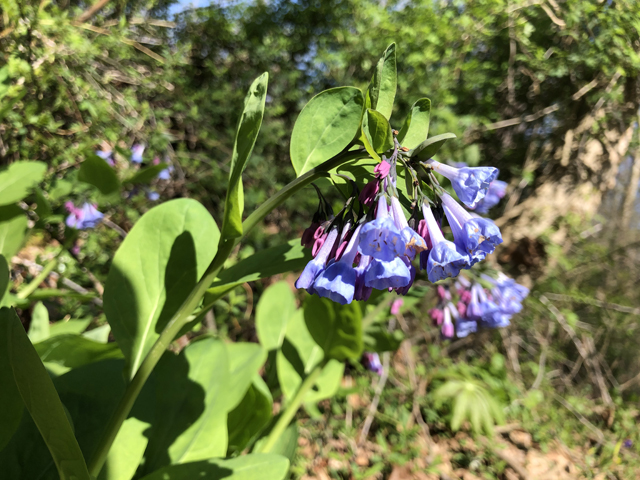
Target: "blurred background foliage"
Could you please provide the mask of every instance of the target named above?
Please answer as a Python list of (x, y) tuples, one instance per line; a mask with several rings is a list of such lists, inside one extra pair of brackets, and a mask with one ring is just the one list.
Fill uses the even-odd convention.
[[(435, 301), (430, 292), (407, 311), (406, 334), (409, 341), (390, 361), (395, 381), (386, 386), (373, 426), (368, 458), (361, 460), (353, 439), (367, 414), (366, 394), (356, 402), (349, 388), (305, 424), (296, 471), (301, 476), (322, 471), (341, 479), (391, 474), (399, 464), (416, 468), (418, 437), (433, 441), (429, 433), (411, 420), (417, 400), (434, 438), (454, 438), (445, 420), (450, 415), (437, 393), (442, 378), (483, 378), (505, 406), (507, 421), (530, 433), (543, 448), (571, 448), (580, 453), (573, 465), (588, 478), (605, 471), (607, 478), (636, 478), (639, 464), (636, 402), (640, 393), (638, 255), (640, 158), (639, 141), (640, 4), (630, 0), (526, 0), (420, 1), (324, 0), (221, 2), (195, 7), (170, 1), (100, 1), (95, 4), (72, 0), (31, 2), (2, 0), (0, 23), (0, 156), (3, 166), (19, 159), (47, 162), (46, 195), (56, 215), (71, 192), (70, 180), (87, 155), (99, 149), (116, 150), (116, 168), (121, 178), (133, 176), (127, 152), (134, 143), (146, 144), (145, 164), (157, 156), (174, 166), (173, 182), (156, 184), (162, 199), (192, 196), (221, 219), (233, 136), (246, 86), (265, 70), (270, 80), (264, 123), (245, 180), (246, 211), (251, 211), (295, 176), (289, 161), (289, 136), (299, 111), (314, 94), (337, 85), (367, 86), (375, 60), (391, 41), (398, 42), (398, 101), (391, 120), (398, 127), (413, 101), (425, 96), (432, 99), (432, 135), (452, 130), (459, 137), (442, 148), (440, 160), (498, 166), (509, 185), (507, 197), (492, 213), (506, 240), (492, 260), (533, 290), (524, 311), (506, 332), (487, 332), (449, 344), (441, 342), (423, 314)], [(316, 208), (316, 196), (310, 188), (272, 213), (263, 228), (254, 230), (238, 256), (300, 236)], [(121, 241), (116, 228), (102, 225), (99, 235), (87, 237), (80, 257), (62, 256), (58, 273), (90, 289), (101, 284), (108, 273), (109, 255)], [(461, 469), (491, 478), (502, 478), (515, 468), (482, 441), (467, 447), (443, 447), (442, 460), (452, 476)], [(266, 282), (237, 289), (215, 306), (213, 324), (231, 337), (252, 335), (250, 321), (253, 304)], [(97, 201), (111, 224), (127, 232), (151, 202), (132, 186), (124, 200), (74, 188), (73, 195)], [(60, 232), (45, 222), (28, 247), (33, 260), (43, 259)], [(85, 305), (80, 315), (73, 300), (47, 305), (55, 317), (93, 315), (95, 305)], [(344, 452), (333, 444), (337, 438), (344, 442)]]

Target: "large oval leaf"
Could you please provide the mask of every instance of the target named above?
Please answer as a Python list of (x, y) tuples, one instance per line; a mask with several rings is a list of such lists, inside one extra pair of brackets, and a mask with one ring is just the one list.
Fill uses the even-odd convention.
[(132, 378), (143, 359), (170, 319), (187, 297), (209, 265), (215, 255), (220, 234), (212, 217), (200, 203), (191, 199), (177, 199), (162, 204), (150, 210), (137, 222), (116, 253), (107, 280), (104, 297), (104, 308), (114, 336), (127, 360), (127, 377)]
[(378, 62), (367, 91), (366, 100), (366, 106), (379, 112), (389, 121), (393, 108), (397, 85), (396, 48), (395, 43), (391, 43), (387, 48)]
[[(60, 399), (49, 375), (46, 371), (14, 310), (3, 307), (0, 311), (0, 350), (7, 353), (0, 369), (10, 369), (13, 374), (13, 379), (22, 399), (50, 452), (61, 480), (89, 480), (90, 477), (81, 451)], [(14, 388), (3, 384), (3, 388)]]
[(384, 116), (375, 110), (368, 109), (363, 117), (362, 127), (364, 143), (367, 152), (374, 158), (380, 160), (379, 155), (394, 147), (392, 132), (389, 122)]
[(10, 259), (15, 255), (21, 246), (24, 240), (27, 228), (27, 218), (23, 210), (16, 205), (0, 206), (0, 252), (5, 258)]
[(140, 480), (192, 480), (196, 479), (219, 480), (254, 480), (258, 479), (273, 480), (284, 480), (288, 472), (289, 466), (288, 459), (279, 455), (267, 454), (250, 454), (227, 460), (215, 459), (178, 465), (169, 466), (158, 470)]
[(270, 350), (278, 348), (282, 345), (286, 331), (287, 324), (289, 319), (296, 309), (296, 305), (295, 298), (288, 283), (284, 281), (280, 281), (268, 287), (261, 296), (256, 308), (256, 317), (255, 321), (257, 334), (261, 344), (265, 349)]
[(362, 92), (354, 87), (339, 87), (324, 91), (312, 98), (299, 115), (292, 132), (290, 152), (291, 160), (297, 175), (301, 175), (341, 152), (352, 140), (358, 131), (364, 102)]
[(456, 138), (456, 135), (452, 133), (444, 133), (427, 139), (410, 152), (411, 159), (423, 160), (427, 160), (431, 158), (435, 155), (448, 139)]
[(102, 193), (106, 195), (117, 191), (120, 187), (120, 183), (113, 168), (107, 164), (107, 162), (93, 153), (89, 153), (82, 164), (78, 173), (78, 180), (82, 182), (88, 183), (94, 186)]
[(227, 425), (229, 442), (227, 455), (237, 452), (241, 452), (250, 442), (255, 437), (264, 429), (271, 418), (272, 414), (273, 400), (268, 387), (264, 381), (259, 375), (254, 375), (252, 383), (241, 402), (228, 414)]
[(430, 119), (431, 101), (426, 97), (415, 102), (406, 118), (402, 128), (398, 135), (398, 140), (401, 145), (410, 149), (414, 149), (421, 143), (427, 139), (429, 128)]
[(12, 163), (6, 170), (0, 172), (0, 205), (7, 205), (15, 203), (23, 199), (29, 192), (32, 187), (41, 181), (46, 171), (46, 164), (41, 162), (29, 162), (20, 161)]

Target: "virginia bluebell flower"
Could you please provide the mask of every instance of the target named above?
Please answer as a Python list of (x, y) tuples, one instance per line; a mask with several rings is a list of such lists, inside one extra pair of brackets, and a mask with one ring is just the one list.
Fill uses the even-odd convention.
[(529, 292), (527, 288), (518, 284), (512, 279), (501, 273), (500, 272), (497, 280), (485, 274), (481, 277), (494, 285), (491, 292), (494, 301), (498, 306), (501, 312), (508, 315), (516, 314), (522, 310), (522, 302)]
[(411, 272), (403, 259), (397, 257), (389, 261), (384, 261), (373, 258), (365, 273), (365, 285), (376, 289), (383, 290), (390, 288), (406, 287), (412, 280)]
[(452, 312), (449, 308), (445, 307), (444, 310), (444, 320), (441, 327), (441, 333), (444, 338), (453, 338), (454, 334), (454, 328), (451, 317)]
[(362, 363), (366, 369), (378, 374), (378, 375), (382, 375), (383, 371), (383, 366), (380, 361), (378, 353), (372, 352), (363, 352)]
[(330, 265), (316, 277), (313, 287), (314, 291), (321, 297), (325, 297), (343, 305), (351, 303), (354, 297), (357, 273), (353, 266), (354, 260), (357, 253), (358, 235), (361, 227), (359, 225), (353, 233), (349, 242), (341, 258)]
[(372, 287), (365, 285), (365, 273), (369, 266), (372, 260), (372, 257), (365, 255), (360, 255), (358, 265), (355, 269), (356, 273), (356, 283), (354, 295), (354, 300), (368, 300), (372, 292)]
[(497, 205), (506, 193), (507, 183), (496, 179), (491, 182), (485, 197), (476, 203), (475, 207), (471, 208), (476, 212), (482, 214), (488, 213), (489, 209)]
[(98, 156), (104, 160), (111, 166), (113, 167), (115, 164), (112, 151), (106, 151), (98, 150), (94, 153)]
[(142, 163), (143, 159), (142, 155), (145, 149), (145, 146), (140, 144), (134, 144), (131, 149), (131, 162), (139, 164)]
[(499, 311), (499, 307), (494, 302), (489, 300), (483, 288), (480, 284), (476, 283), (471, 288), (471, 300), (468, 305), (466, 313), (468, 318), (479, 320), (486, 319)]
[(147, 199), (151, 201), (157, 201), (160, 197), (160, 195), (157, 191), (153, 190), (149, 190), (148, 192), (147, 190)]
[(103, 217), (102, 213), (98, 211), (95, 205), (86, 202), (79, 208), (74, 206), (73, 202), (66, 202), (65, 207), (70, 214), (66, 219), (65, 223), (68, 227), (75, 228), (79, 230), (93, 228), (100, 222)]
[(406, 246), (401, 233), (390, 216), (389, 211), (385, 197), (381, 196), (378, 201), (378, 209), (376, 213), (376, 219), (365, 224), (362, 229), (360, 235), (360, 242), (358, 247), (361, 254), (371, 256), (378, 260), (385, 261), (391, 261), (399, 256), (404, 255)]
[(477, 332), (478, 326), (477, 322), (474, 320), (470, 320), (461, 316), (456, 321), (456, 337), (463, 338), (467, 336), (471, 333)]
[(427, 250), (427, 245), (424, 239), (414, 230), (409, 226), (404, 214), (398, 198), (391, 196), (391, 212), (396, 226), (400, 231), (405, 246), (404, 255), (411, 260), (415, 259), (416, 254)]
[(313, 285), (316, 278), (325, 268), (328, 259), (334, 244), (336, 242), (338, 235), (338, 226), (333, 226), (324, 241), (316, 256), (308, 263), (295, 284), (296, 288), (303, 288), (310, 292), (308, 293), (313, 293)]
[(426, 161), (434, 170), (450, 180), (454, 190), (462, 202), (471, 208), (475, 208), (477, 204), (487, 193), (490, 183), (497, 178), (498, 169), (491, 167), (469, 167), (457, 168), (432, 160)]
[(427, 273), (429, 281), (434, 283), (445, 278), (457, 276), (462, 268), (468, 264), (468, 258), (460, 254), (454, 243), (445, 239), (437, 223), (429, 206), (425, 203), (423, 206), (423, 212), (433, 247), (430, 252), (427, 263)]

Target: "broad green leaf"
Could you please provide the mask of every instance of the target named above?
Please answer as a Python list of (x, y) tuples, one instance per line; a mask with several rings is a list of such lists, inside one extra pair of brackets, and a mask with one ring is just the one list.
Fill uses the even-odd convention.
[(227, 412), (236, 407), (242, 399), (251, 384), (253, 378), (264, 364), (267, 357), (267, 351), (258, 344), (245, 342), (234, 342), (226, 345), (229, 359), (230, 379), (226, 391)]
[(364, 333), (364, 340), (365, 350), (367, 351), (380, 353), (389, 351), (393, 352), (398, 349), (404, 337), (401, 330), (394, 330), (393, 332), (389, 332), (387, 327), (385, 324), (376, 322), (367, 327)]
[[(24, 407), (20, 394), (15, 383), (9, 354), (9, 350), (6, 346), (6, 339), (2, 334), (5, 330), (6, 316), (7, 308), (0, 310), (0, 339), (3, 343), (0, 346), (0, 451), (2, 451), (18, 428), (22, 417)], [(2, 463), (0, 461), (0, 471), (4, 471)]]
[[(284, 396), (288, 399), (292, 398), (303, 380), (324, 357), (322, 349), (314, 340), (309, 332), (305, 323), (303, 311), (299, 309), (291, 318), (288, 324), (286, 336), (281, 349), (277, 351), (276, 362), (278, 380)], [(318, 378), (315, 387), (306, 394), (304, 403), (315, 403), (326, 398), (333, 396), (339, 387), (344, 369), (344, 363), (331, 359)]]
[(268, 287), (261, 296), (256, 308), (256, 313), (255, 322), (257, 334), (261, 344), (265, 349), (270, 350), (279, 348), (282, 344), (286, 331), (288, 321), (296, 308), (295, 297), (288, 283), (284, 281), (280, 281)]
[[(295, 456), (298, 444), (299, 432), (297, 422), (294, 421), (288, 426), (270, 449), (271, 454), (277, 454), (287, 458), (292, 462)], [(256, 442), (254, 449), (254, 451), (260, 451), (267, 437), (263, 437)]]
[(0, 312), (0, 351), (7, 350), (14, 380), (23, 402), (49, 449), (61, 480), (89, 480), (89, 476), (83, 456), (57, 392), (15, 312), (11, 309), (3, 308)]
[(222, 234), (223, 238), (233, 238), (241, 236), (243, 232), (242, 223), (242, 216), (244, 208), (244, 198), (242, 176), (248, 160), (251, 154), (261, 126), (264, 112), (265, 101), (267, 93), (268, 73), (265, 72), (253, 82), (245, 98), (243, 111), (238, 124), (231, 161), (229, 181), (226, 198)]
[(212, 217), (200, 203), (191, 199), (176, 199), (157, 206), (148, 211), (133, 227), (116, 253), (107, 279), (104, 296), (104, 309), (114, 336), (128, 363), (126, 375), (131, 379), (147, 353), (170, 319), (190, 293), (214, 257), (219, 237), (219, 231)]
[(159, 163), (161, 164), (154, 165), (144, 168), (140, 170), (134, 175), (128, 179), (123, 182), (123, 183), (128, 185), (145, 184), (149, 183), (157, 177), (159, 173), (168, 168), (168, 165), (164, 163)]
[(448, 139), (456, 138), (456, 135), (452, 133), (447, 133), (439, 135), (427, 139), (410, 152), (411, 159), (423, 160), (427, 160), (431, 158), (435, 155)]
[[(56, 364), (68, 370), (102, 360), (116, 358), (123, 358), (122, 353), (116, 343), (100, 343), (89, 339), (79, 335), (67, 334), (50, 338), (35, 345), (35, 348), (43, 362), (52, 363)], [(63, 370), (58, 369), (59, 373)]]
[(362, 126), (365, 147), (368, 153), (374, 158), (378, 160), (380, 159), (379, 155), (394, 147), (392, 130), (388, 121), (384, 116), (375, 110), (368, 109), (363, 117)]
[(41, 181), (47, 169), (46, 164), (42, 162), (34, 162), (18, 161), (11, 164), (5, 169), (0, 172), (0, 206), (9, 205), (17, 202), (26, 197), (32, 187), (33, 187)]
[(83, 337), (94, 341), (99, 343), (106, 344), (108, 340), (111, 329), (109, 323), (102, 325), (86, 332), (82, 334)]
[[(302, 270), (306, 264), (312, 259), (310, 250), (301, 246), (298, 238), (287, 243), (259, 251), (228, 269), (223, 270), (207, 292), (207, 296), (217, 296), (225, 293), (236, 286), (253, 281), (292, 271)], [(206, 296), (204, 302), (208, 304)]]
[(27, 218), (23, 210), (16, 205), (9, 205), (5, 206), (0, 206), (0, 253), (7, 259), (11, 259), (18, 251), (22, 245), (26, 234), (27, 226)]
[(31, 322), (29, 328), (28, 335), (30, 340), (33, 344), (46, 340), (50, 335), (50, 331), (49, 316), (47, 308), (43, 304), (42, 302), (37, 302), (33, 308)]
[(406, 118), (402, 128), (399, 133), (397, 138), (401, 146), (411, 149), (415, 148), (427, 139), (429, 128), (430, 119), (431, 101), (426, 97), (415, 102)]
[(193, 480), (197, 479), (216, 480), (254, 480), (258, 479), (271, 480), (284, 480), (287, 475), (289, 467), (289, 460), (279, 455), (269, 454), (250, 454), (227, 460), (213, 459), (179, 465), (166, 466), (142, 478), (141, 480)]
[(367, 91), (366, 100), (366, 107), (378, 111), (389, 121), (393, 108), (397, 85), (396, 48), (395, 43), (391, 43), (387, 48), (377, 64)]
[(35, 210), (40, 220), (44, 219), (50, 216), (52, 212), (51, 207), (43, 192), (40, 188), (36, 188), (35, 191), (36, 197), (36, 201), (37, 205)]
[(359, 359), (364, 348), (362, 330), (362, 314), (359, 304), (355, 302), (347, 305), (341, 305), (324, 298), (316, 296), (308, 296), (304, 304), (304, 316), (306, 325), (312, 338), (322, 349), (327, 357), (335, 360), (342, 361), (349, 359)]
[(89, 317), (84, 319), (74, 319), (58, 321), (50, 325), (50, 337), (54, 337), (59, 335), (72, 334), (79, 334), (85, 331), (85, 330), (91, 322), (93, 318)]
[(104, 160), (98, 156), (92, 153), (88, 153), (85, 160), (82, 164), (78, 173), (78, 180), (95, 186), (101, 193), (107, 195), (116, 191), (120, 188), (120, 183), (113, 168)]
[(364, 102), (362, 93), (359, 89), (352, 87), (339, 87), (324, 91), (312, 98), (303, 109), (297, 119), (292, 132), (290, 150), (291, 161), (298, 177), (343, 151), (351, 142), (358, 131)]
[(10, 281), (9, 265), (8, 265), (7, 261), (4, 256), (0, 254), (0, 302), (7, 291)]
[(110, 450), (104, 466), (98, 476), (98, 480), (111, 480), (132, 479), (137, 470), (148, 443), (148, 440), (144, 433), (149, 428), (149, 424), (134, 417), (129, 417), (123, 424), (118, 432), (113, 444)]
[(260, 376), (254, 375), (252, 383), (241, 402), (229, 413), (227, 420), (227, 426), (229, 438), (229, 442), (227, 456), (237, 452), (241, 452), (250, 442), (254, 438), (261, 432), (268, 423), (272, 415), (272, 406), (273, 402), (271, 394), (267, 386)]

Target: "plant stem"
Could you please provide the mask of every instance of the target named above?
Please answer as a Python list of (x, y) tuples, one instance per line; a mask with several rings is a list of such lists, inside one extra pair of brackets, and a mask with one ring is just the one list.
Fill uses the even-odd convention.
[(332, 169), (348, 161), (364, 157), (369, 155), (361, 150), (351, 152), (344, 152), (329, 160), (299, 177), (284, 187), (252, 213), (243, 223), (243, 236), (233, 239), (221, 239), (215, 257), (199, 282), (168, 323), (127, 386), (124, 395), (110, 419), (88, 465), (89, 472), (92, 476), (97, 477), (105, 462), (109, 451), (117, 434), (128, 415), (145, 383), (163, 354), (200, 302), (206, 291), (216, 278), (233, 249), (246, 235), (253, 227), (263, 220), (265, 216), (302, 188)]
[(291, 421), (299, 409), (308, 390), (314, 386), (323, 369), (329, 361), (325, 358), (316, 366), (304, 380), (293, 398), (287, 405), (285, 411), (281, 414), (273, 428), (269, 434), (265, 442), (260, 449), (259, 453), (269, 453), (288, 426)]

